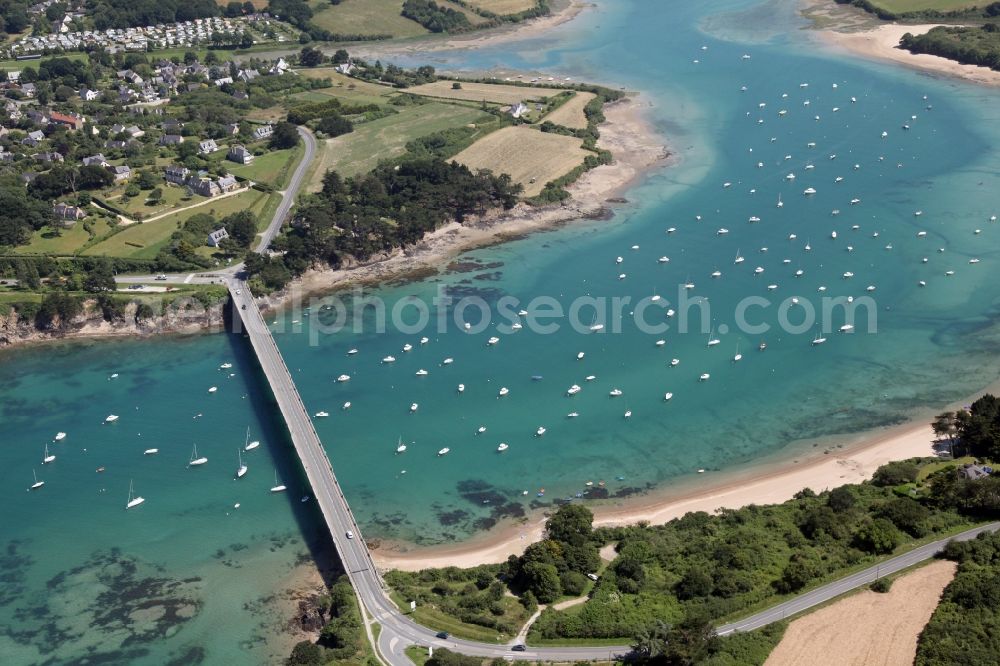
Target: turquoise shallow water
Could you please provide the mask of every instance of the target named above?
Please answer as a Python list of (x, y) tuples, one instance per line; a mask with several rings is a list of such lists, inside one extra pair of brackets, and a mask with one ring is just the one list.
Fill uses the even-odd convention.
[[(819, 52), (803, 38), (789, 3), (662, 3), (620, 2), (609, 3), (542, 38), (519, 46), (430, 55), (439, 67), (479, 70), (503, 66), (561, 73), (640, 89), (681, 162), (636, 187), (611, 222), (585, 222), (460, 257), (461, 270), (376, 292), (388, 305), (414, 298), (429, 302), (439, 290), (486, 299), (552, 297), (567, 307), (576, 296), (647, 298), (655, 291), (677, 308), (678, 284), (693, 282), (692, 297), (708, 298), (717, 346), (708, 348), (709, 331), (642, 333), (626, 317), (620, 333), (580, 334), (563, 326), (558, 333), (430, 331), (425, 346), (413, 332), (318, 334), (322, 310), (290, 313), (276, 324), (278, 341), (309, 409), (332, 414), (316, 424), (366, 535), (432, 544), (461, 539), (532, 506), (588, 492), (587, 481), (603, 481), (610, 496), (666, 486), (700, 469), (731, 469), (810, 438), (870, 429), (970, 394), (996, 380), (998, 282), (991, 277), (1000, 254), (998, 179), (997, 92)], [(234, 659), (248, 648), (263, 658), (274, 619), (252, 613), (314, 542), (316, 520), (277, 419), (242, 340), (225, 334), (191, 338), (67, 345), (5, 355), (0, 360), (0, 500), (11, 509), (3, 524), (7, 582), (0, 603), (0, 653), (15, 655), (14, 663), (66, 662), (88, 651), (141, 663)], [(817, 305), (819, 296), (864, 296), (872, 284), (878, 334), (828, 334), (826, 344), (813, 347), (816, 326), (803, 332), (738, 333), (733, 312), (746, 296), (771, 297), (774, 307), (750, 311), (755, 322), (776, 324), (777, 302), (793, 296)], [(247, 456), (251, 473), (239, 482), (232, 479), (247, 426), (263, 446)], [(41, 467), (42, 447), (57, 431), (69, 432), (52, 465)], [(130, 478), (148, 502), (136, 511), (123, 511)], [(185, 467), (194, 442), (210, 464), (194, 470)], [(270, 496), (274, 467), (291, 489), (288, 495)], [(47, 485), (28, 494), (33, 466)], [(573, 399), (563, 395), (572, 383), (584, 387)], [(400, 436), (409, 444), (405, 455), (394, 455)], [(115, 425), (101, 425), (108, 413), (121, 415)], [(836, 330), (845, 318), (836, 312), (828, 323)], [(234, 378), (217, 369), (228, 360)]]

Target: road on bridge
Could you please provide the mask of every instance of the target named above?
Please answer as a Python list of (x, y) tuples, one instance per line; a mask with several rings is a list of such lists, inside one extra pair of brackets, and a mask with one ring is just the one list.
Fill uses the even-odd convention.
[[(344, 567), (360, 601), (373, 620), (382, 626), (377, 646), (381, 658), (394, 666), (411, 665), (403, 650), (413, 644), (449, 649), (473, 656), (551, 661), (601, 660), (623, 656), (630, 651), (630, 646), (592, 647), (528, 647), (522, 652), (513, 652), (511, 644), (491, 644), (453, 638), (439, 639), (433, 630), (413, 622), (388, 596), (311, 420), (272, 336), (246, 284), (236, 276), (243, 266), (237, 265), (218, 271), (167, 276), (166, 284), (224, 282), (229, 288), (234, 304), (234, 312), (239, 314), (287, 424), (293, 442)], [(1000, 530), (1000, 523), (992, 523), (920, 547), (867, 569), (826, 584), (736, 622), (717, 627), (720, 635), (753, 630), (811, 608), (871, 582), (876, 578), (894, 573), (934, 556), (951, 540), (969, 540), (983, 532)], [(283, 224), (315, 155), (316, 143), (311, 133), (299, 128), (307, 151), (293, 175), (278, 210), (261, 236), (256, 251), (265, 252)], [(151, 282), (156, 276), (123, 276), (115, 279), (123, 283)], [(366, 621), (366, 629), (371, 640), (373, 634)]]

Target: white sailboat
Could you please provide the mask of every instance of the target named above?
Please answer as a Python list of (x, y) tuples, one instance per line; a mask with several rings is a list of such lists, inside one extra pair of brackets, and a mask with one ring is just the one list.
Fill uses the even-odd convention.
[(242, 462), (241, 452), (238, 448), (238, 457), (239, 465), (236, 474), (236, 478), (241, 478), (246, 475), (248, 469), (247, 465)]
[(401, 454), (407, 450), (407, 446), (402, 441), (401, 437), (399, 437), (396, 449), (396, 454)]
[(60, 441), (64, 439), (68, 435), (64, 432), (59, 432), (54, 436), (54, 441)]
[(197, 450), (196, 445), (193, 445), (193, 449), (191, 457), (189, 461), (189, 466), (199, 466), (204, 464), (208, 461), (207, 457), (201, 456), (199, 458)]
[(45, 447), (43, 459), (42, 464), (46, 464), (50, 463), (54, 461), (56, 457), (55, 455), (49, 453), (48, 448), (46, 443)]
[(737, 345), (737, 349), (736, 353), (733, 358), (734, 363), (735, 362), (739, 362), (743, 357), (739, 350), (739, 342)]
[(249, 427), (247, 428), (246, 439), (244, 449), (246, 451), (250, 451), (255, 449), (260, 446), (260, 442), (255, 440), (256, 441), (249, 441)]
[(130, 481), (129, 498), (126, 505), (126, 510), (133, 508), (142, 504), (146, 500), (142, 497), (138, 496), (133, 496), (133, 483), (131, 479)]
[(35, 490), (40, 488), (44, 485), (45, 481), (39, 481), (36, 474), (33, 468), (33, 473), (34, 483), (30, 486), (29, 490)]
[(286, 486), (278, 482), (277, 474), (275, 469), (274, 475), (275, 485), (270, 488), (270, 493), (278, 493), (286, 491)]

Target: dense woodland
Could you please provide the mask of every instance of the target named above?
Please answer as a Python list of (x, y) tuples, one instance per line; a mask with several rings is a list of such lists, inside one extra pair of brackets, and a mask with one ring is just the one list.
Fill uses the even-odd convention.
[(954, 542), (948, 545), (942, 556), (959, 563), (956, 576), (943, 592), (941, 601), (919, 638), (915, 666), (950, 666), (954, 664), (969, 666), (994, 666), (1000, 654), (1000, 534), (981, 534), (977, 539), (966, 542)]
[(446, 32), (454, 34), (470, 31), (474, 28), (465, 14), (460, 11), (445, 6), (441, 6), (432, 0), (405, 0), (402, 11), (402, 15), (422, 25), (432, 32), (437, 33)]
[(215, 0), (87, 0), (87, 12), (93, 19), (96, 29), (103, 30), (110, 28), (125, 28), (179, 22), (222, 15), (222, 9)]
[[(902, 20), (918, 22), (927, 21), (988, 20), (1000, 16), (1000, 2), (993, 2), (984, 6), (977, 6), (947, 11), (931, 9), (916, 10), (900, 12), (894, 12), (882, 6), (875, 0), (834, 0), (837, 4), (851, 5), (862, 9), (877, 16), (882, 19), (891, 21)], [(973, 1), (968, 5), (977, 5)]]
[(988, 23), (980, 27), (950, 27), (938, 26), (921, 35), (904, 34), (900, 43), (901, 47), (914, 53), (938, 55), (966, 64), (976, 65), (1000, 70), (1000, 24)]
[(274, 249), (284, 251), (283, 257), (270, 259), (256, 255), (249, 256), (246, 264), (249, 275), (257, 277), (266, 289), (278, 288), (316, 262), (338, 267), (348, 257), (361, 260), (417, 242), (427, 233), (450, 221), (462, 221), (469, 216), (500, 208), (509, 209), (515, 204), (521, 188), (506, 175), (496, 176), (487, 172), (474, 173), (464, 166), (435, 159), (412, 159), (397, 164), (385, 163), (371, 172), (344, 180), (335, 172), (327, 172), (321, 193), (302, 199), (288, 233), (275, 241)]

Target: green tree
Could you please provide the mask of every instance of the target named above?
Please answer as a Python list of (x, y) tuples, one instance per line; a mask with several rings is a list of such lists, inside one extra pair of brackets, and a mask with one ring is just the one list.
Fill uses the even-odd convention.
[(897, 528), (888, 519), (878, 518), (872, 521), (865, 523), (855, 532), (853, 542), (856, 547), (872, 554), (887, 554), (892, 552), (899, 544), (901, 536)]
[(895, 461), (886, 464), (878, 468), (873, 476), (872, 483), (877, 486), (894, 486), (906, 483), (911, 483), (915, 481), (919, 470), (916, 464), (908, 461)]
[(322, 64), (325, 58), (321, 50), (317, 48), (309, 47), (305, 47), (300, 51), (299, 58), (299, 63), (304, 67), (316, 67)]
[(326, 662), (323, 653), (323, 648), (307, 640), (303, 640), (296, 644), (286, 662), (286, 666), (323, 666)]
[(523, 572), (529, 588), (540, 603), (551, 603), (561, 595), (561, 585), (559, 575), (554, 565), (538, 562), (531, 562), (524, 566)]
[(97, 260), (92, 268), (87, 272), (87, 276), (84, 282), (84, 289), (91, 292), (104, 292), (116, 290), (113, 267), (109, 259), (102, 257)]
[(274, 127), (272, 135), (269, 144), (271, 148), (276, 150), (292, 148), (299, 144), (299, 136), (295, 126), (291, 123), (287, 122), (279, 122)]
[(592, 535), (593, 512), (581, 504), (569, 503), (561, 506), (546, 522), (546, 528), (549, 538), (560, 542), (577, 545), (588, 541)]

